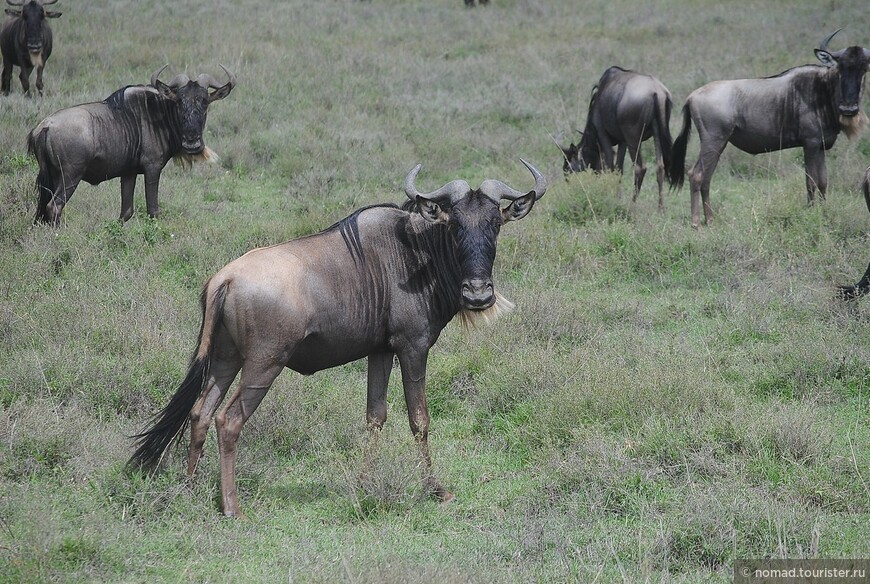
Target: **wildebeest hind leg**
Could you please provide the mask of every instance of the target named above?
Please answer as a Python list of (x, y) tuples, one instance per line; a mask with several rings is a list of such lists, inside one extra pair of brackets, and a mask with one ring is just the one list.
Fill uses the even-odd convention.
[(239, 385), (228, 401), (221, 409), (215, 418), (220, 454), (222, 503), (222, 512), (229, 517), (243, 517), (239, 505), (235, 476), (237, 452), (237, 442), (245, 423), (254, 412), (278, 375), (283, 370), (283, 364), (264, 365), (250, 359), (243, 365)]
[(0, 75), (0, 92), (3, 95), (7, 95), (10, 93), (13, 68), (11, 61), (3, 58), (3, 64), (2, 75)]
[(703, 144), (702, 138), (702, 149), (697, 161), (690, 171), (692, 227), (697, 228), (700, 222), (699, 204), (702, 199), (706, 225), (712, 224), (713, 216), (709, 195), (711, 180), (725, 145), (724, 142), (714, 148)]
[(78, 176), (70, 179), (69, 177), (55, 182), (58, 186), (55, 190), (51, 200), (47, 203), (45, 217), (48, 222), (55, 226), (59, 226), (63, 210), (68, 201), (72, 196), (82, 178)]
[(240, 369), (240, 364), (237, 359), (230, 359), (222, 360), (214, 358), (209, 366), (209, 376), (202, 394), (196, 402), (190, 413), (190, 444), (188, 454), (188, 475), (193, 476), (203, 451), (203, 447), (210, 424), (215, 412)]
[(640, 147), (640, 143), (630, 146), (629, 152), (633, 164), (634, 184), (634, 192), (632, 201), (635, 202), (642, 186), (646, 171), (643, 161)]

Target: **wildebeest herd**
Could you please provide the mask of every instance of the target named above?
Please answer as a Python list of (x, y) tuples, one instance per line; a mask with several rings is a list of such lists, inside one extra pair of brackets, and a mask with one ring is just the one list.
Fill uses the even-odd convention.
[[(285, 367), (306, 375), (363, 358), (368, 358), (367, 423), (375, 438), (386, 420), (386, 391), (394, 359), (398, 358), (411, 430), (420, 445), (426, 492), (445, 502), (454, 496), (433, 476), (428, 444), (429, 418), (424, 384), (428, 354), (444, 328), (458, 313), (465, 322), (490, 321), (513, 306), (495, 290), (492, 278), (498, 234), (503, 223), (524, 218), (547, 190), (547, 180), (535, 166), (522, 160), (535, 182), (529, 190), (518, 190), (492, 178), (475, 187), (456, 179), (429, 193), (417, 190), (418, 163), (406, 176), (404, 190), (408, 200), (402, 206), (378, 205), (363, 208), (318, 234), (251, 251), (227, 265), (208, 280), (201, 294), (202, 321), (198, 344), (182, 384), (146, 430), (136, 436), (136, 449), (127, 466), (132, 469), (155, 470), (170, 445), (190, 426), (187, 472), (195, 473), (212, 419), (217, 427), (223, 514), (241, 516), (235, 480), (236, 447), (241, 430)], [(713, 221), (709, 193), (712, 176), (727, 142), (751, 154), (801, 147), (804, 152), (808, 204), (827, 193), (825, 151), (832, 147), (841, 131), (852, 137), (862, 130), (867, 120), (860, 107), (870, 50), (855, 46), (833, 52), (827, 49), (834, 32), (814, 51), (821, 64), (799, 66), (768, 78), (714, 81), (690, 93), (684, 105), (682, 130), (674, 141), (668, 128), (674, 99), (662, 82), (652, 76), (616, 67), (607, 68), (593, 89), (581, 140), (561, 147), (564, 175), (585, 170), (622, 172), (627, 152), (633, 165), (635, 200), (646, 175), (640, 144), (650, 138), (654, 140), (659, 209), (664, 209), (664, 181), (674, 190), (684, 183), (687, 146), (692, 125), (698, 130), (701, 152), (688, 173), (691, 191), (691, 224), (699, 228), (701, 200), (707, 225)], [(180, 73), (167, 83), (159, 79), (166, 65), (153, 73), (148, 84), (122, 87), (101, 101), (67, 107), (45, 118), (26, 136), (27, 149), (38, 160), (36, 222), (60, 227), (63, 210), (82, 179), (93, 184), (120, 177), (122, 223), (132, 216), (136, 176), (144, 175), (147, 213), (156, 218), (161, 171), (172, 158), (185, 164), (216, 158), (202, 139), (210, 103), (227, 97), (236, 85), (236, 76), (224, 67), (225, 82), (203, 73), (194, 79)], [(22, 90), (30, 95), (29, 75), (36, 68), (36, 90), (43, 92), (43, 70), (52, 50), (52, 34), (46, 20), (62, 15), (44, 8), (57, 0), (6, 0), (8, 18), (0, 30), (3, 61), (2, 94), (9, 94), (13, 66), (19, 67)], [(840, 288), (846, 298), (870, 292), (870, 265), (858, 284)], [(862, 185), (870, 211), (870, 168)]]

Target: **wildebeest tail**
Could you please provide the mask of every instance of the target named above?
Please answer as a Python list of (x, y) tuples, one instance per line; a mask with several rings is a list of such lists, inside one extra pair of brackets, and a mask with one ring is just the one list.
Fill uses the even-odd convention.
[(692, 121), (688, 103), (683, 108), (682, 112), (683, 116), (683, 126), (681, 131), (673, 145), (671, 165), (668, 173), (670, 186), (677, 189), (682, 187), (685, 176), (685, 161), (688, 141), (690, 134)]
[(197, 349), (192, 358), (185, 378), (167, 405), (153, 417), (151, 428), (134, 436), (137, 448), (127, 464), (128, 470), (141, 469), (149, 472), (156, 468), (167, 448), (175, 441), (181, 438), (187, 426), (190, 413), (201, 393), (208, 376), (213, 339), (222, 317), (227, 288), (226, 282), (217, 287), (209, 299), (210, 285), (206, 285), (201, 296), (202, 314), (202, 322)]
[(49, 171), (48, 162), (46, 155), (47, 128), (43, 128), (37, 132), (36, 129), (28, 134), (27, 145), (28, 154), (32, 155), (38, 160), (39, 170), (35, 183), (38, 199), (36, 214), (34, 218), (34, 222), (46, 222), (47, 218), (46, 213), (48, 204), (51, 200), (56, 187)]
[(661, 146), (663, 161), (666, 177), (670, 185), (674, 186), (674, 179), (671, 166), (672, 159), (673, 143), (669, 128), (669, 124), (672, 108), (672, 103), (670, 99), (666, 97), (664, 104), (660, 104), (658, 96), (654, 96), (653, 102), (654, 108), (654, 114), (656, 122), (658, 139)]

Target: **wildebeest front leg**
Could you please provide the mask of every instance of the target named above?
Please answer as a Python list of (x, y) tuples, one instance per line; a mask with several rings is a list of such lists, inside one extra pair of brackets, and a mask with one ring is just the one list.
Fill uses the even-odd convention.
[(121, 186), (121, 210), (119, 220), (122, 222), (126, 222), (132, 217), (133, 211), (133, 201), (135, 186), (137, 175), (133, 174), (131, 175), (123, 176), (120, 178)]
[(153, 170), (145, 173), (145, 190), (147, 211), (150, 217), (155, 218), (159, 215), (158, 191), (160, 178), (160, 170), (154, 171)]
[(423, 351), (422, 355), (411, 355), (405, 356), (399, 355), (405, 398), (411, 430), (418, 443), (424, 464), (424, 487), (428, 493), (443, 502), (451, 501), (455, 496), (445, 489), (434, 477), (428, 445), (429, 415), (425, 392), (425, 381), (427, 353)]
[(827, 189), (827, 179), (825, 159), (825, 152), (822, 148), (814, 147), (804, 147), (806, 178), (807, 202), (808, 206), (814, 205), (814, 196), (816, 188), (818, 187), (820, 200), (824, 201)]
[(372, 354), (368, 358), (366, 424), (369, 432), (369, 441), (367, 445), (360, 475), (360, 480), (364, 480), (370, 467), (378, 446), (380, 432), (386, 420), (387, 414), (386, 399), (388, 382), (391, 374), (394, 353), (390, 352)]
[(30, 96), (30, 86), (29, 77), (32, 71), (33, 67), (31, 66), (21, 66), (19, 75), (19, 79), (21, 83), (23, 91), (26, 96)]
[(40, 96), (43, 94), (43, 72), (44, 66), (40, 66), (36, 68), (36, 80), (35, 84)]

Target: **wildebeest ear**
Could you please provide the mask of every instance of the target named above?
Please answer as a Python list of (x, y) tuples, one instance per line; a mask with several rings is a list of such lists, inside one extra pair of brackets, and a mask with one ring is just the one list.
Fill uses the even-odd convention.
[(62, 16), (62, 12), (50, 11), (46, 11), (44, 15), (48, 18), (58, 18)]
[(815, 54), (819, 61), (825, 66), (829, 68), (836, 66), (837, 62), (835, 58), (828, 51), (820, 49), (815, 49)]
[(222, 99), (228, 96), (233, 88), (232, 84), (228, 83), (210, 93), (208, 99), (209, 103), (218, 100)]
[(535, 192), (533, 191), (524, 196), (513, 200), (507, 207), (502, 210), (502, 217), (504, 222), (523, 219), (531, 210), (536, 202)]
[(11, 16), (18, 17), (22, 16), (22, 11), (20, 10), (16, 10), (9, 8), (5, 8), (5, 13)]
[(177, 95), (174, 89), (158, 79), (154, 86), (162, 95), (174, 101), (177, 101)]
[(418, 196), (416, 199), (420, 215), (427, 221), (431, 223), (446, 223), (449, 221), (449, 217), (447, 213), (445, 213), (437, 203), (428, 199)]

